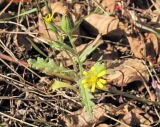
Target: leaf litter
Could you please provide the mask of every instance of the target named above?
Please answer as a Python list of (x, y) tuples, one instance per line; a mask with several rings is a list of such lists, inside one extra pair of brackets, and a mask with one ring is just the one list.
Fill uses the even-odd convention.
[[(0, 69), (0, 110), (0, 121), (2, 126), (50, 126), (85, 127), (89, 126), (106, 127), (115, 126), (113, 127), (136, 126), (160, 126), (159, 121), (159, 97), (158, 93), (159, 89), (160, 57), (159, 26), (159, 1), (145, 0), (134, 1), (118, 0), (96, 0), (90, 1), (86, 0), (80, 1), (61, 1), (61, 2), (37, 0), (15, 1), (0, 1), (0, 46), (0, 60), (1, 64)], [(104, 91), (98, 88), (91, 98), (94, 102), (92, 119), (84, 109), (80, 99), (80, 95), (75, 84), (76, 71), (72, 71), (74, 67), (73, 62), (76, 58), (76, 54), (69, 43), (69, 39), (60, 31), (62, 15), (67, 13), (70, 14), (76, 24), (78, 24), (72, 33), (76, 43), (76, 49), (85, 69), (88, 69), (98, 61), (102, 61), (108, 69), (113, 70), (108, 75), (103, 77), (107, 82), (106, 86), (108, 90)], [(56, 40), (57, 36), (44, 21), (43, 17), (47, 15), (51, 11), (53, 14), (53, 22), (57, 25), (58, 33), (64, 41), (63, 44)], [(28, 64), (27, 62), (29, 58), (33, 59)], [(42, 55), (41, 51), (49, 56)], [(67, 53), (72, 52), (72, 57)], [(45, 4), (48, 3), (48, 8)], [(33, 9), (33, 12), (29, 11)]]

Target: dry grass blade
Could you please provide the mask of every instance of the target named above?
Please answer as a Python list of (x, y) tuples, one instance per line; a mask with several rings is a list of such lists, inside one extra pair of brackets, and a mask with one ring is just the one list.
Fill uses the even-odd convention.
[(33, 127), (38, 127), (38, 126), (28, 123), (22, 120), (20, 120), (11, 116), (6, 114), (2, 112), (0, 112), (0, 116), (1, 115), (5, 117), (7, 117), (11, 119), (19, 122), (26, 125)]

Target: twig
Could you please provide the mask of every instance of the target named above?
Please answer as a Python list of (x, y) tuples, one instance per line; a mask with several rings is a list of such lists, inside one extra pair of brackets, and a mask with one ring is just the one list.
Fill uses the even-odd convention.
[(128, 125), (112, 117), (106, 114), (103, 116), (105, 116), (121, 124), (125, 127), (132, 127)]
[(19, 64), (27, 67), (29, 66), (28, 63), (22, 60), (17, 60), (17, 59), (7, 55), (0, 53), (0, 58), (5, 60)]
[(0, 13), (0, 16), (4, 13), (7, 8), (12, 4), (13, 0), (10, 0), (10, 1)]
[(96, 0), (93, 0), (94, 3), (102, 10), (105, 15), (109, 16), (111, 13), (107, 12), (106, 11)]
[(137, 72), (138, 76), (139, 75), (142, 80), (145, 87), (150, 97), (151, 101), (155, 100), (154, 99), (148, 86), (147, 85), (146, 81), (143, 77), (142, 75), (138, 70), (131, 66), (125, 65), (127, 67)]
[(105, 92), (107, 92), (118, 95), (124, 96), (128, 98), (130, 98), (134, 100), (139, 101), (143, 103), (145, 103), (149, 105), (153, 105), (153, 104), (157, 106), (160, 106), (160, 102), (151, 101), (149, 100), (138, 97), (135, 96), (126, 92), (123, 92), (118, 90), (114, 87), (112, 87), (107, 91)]
[(20, 122), (20, 123), (28, 125), (32, 127), (39, 127), (35, 125), (34, 125), (19, 119), (13, 117), (2, 112), (0, 112), (0, 115), (4, 116), (16, 121)]

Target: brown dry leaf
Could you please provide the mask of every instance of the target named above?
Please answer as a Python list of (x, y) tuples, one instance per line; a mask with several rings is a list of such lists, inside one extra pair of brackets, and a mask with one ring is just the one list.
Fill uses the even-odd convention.
[(157, 57), (160, 53), (160, 44), (158, 40), (156, 35), (152, 33), (147, 33), (145, 34), (146, 38), (146, 52), (147, 50), (146, 54), (149, 55), (150, 55), (151, 59), (152, 62), (154, 60), (155, 62)]
[(106, 124), (100, 124), (97, 126), (95, 127), (112, 127)]
[(61, 119), (62, 117), (62, 119), (65, 123), (67, 127), (83, 127), (87, 126), (90, 127), (95, 124), (100, 122), (103, 121), (103, 116), (107, 113), (113, 114), (116, 113), (117, 109), (117, 108), (111, 105), (97, 104), (99, 105), (95, 105), (93, 108), (93, 118), (91, 119), (87, 112), (83, 109), (81, 109), (73, 113), (73, 115), (62, 116)]
[(128, 59), (126, 60), (122, 63), (121, 63), (114, 68), (115, 72), (116, 73), (111, 74), (106, 77), (109, 83), (112, 83), (117, 86), (124, 86), (130, 83), (135, 81), (139, 81), (144, 82), (144, 80), (148, 81), (149, 79), (149, 75), (147, 70), (145, 66), (142, 62), (141, 60), (135, 59)]
[(131, 50), (134, 54), (134, 56), (141, 59), (144, 58), (146, 50), (144, 40), (142, 38), (138, 38), (137, 36), (137, 38), (131, 37), (127, 37), (131, 48)]
[(122, 117), (122, 122), (123, 122), (131, 126), (137, 126), (141, 124), (147, 125), (151, 125), (153, 123), (153, 119), (149, 116), (149, 114), (143, 111), (139, 108), (134, 108), (127, 105), (126, 105), (124, 110), (125, 112), (125, 114), (123, 118)]
[(145, 38), (141, 38), (135, 37), (137, 38), (131, 37), (127, 37), (130, 45), (131, 49), (135, 56), (136, 57), (141, 59), (146, 57), (148, 61), (149, 60), (153, 62), (156, 62), (158, 56), (160, 52), (159, 46), (160, 48), (160, 43), (159, 43), (157, 38), (155, 34), (150, 33), (146, 33), (145, 36)]
[(160, 66), (160, 53), (157, 60), (157, 62)]
[(74, 14), (75, 15), (77, 15), (75, 16), (79, 18), (83, 16), (84, 16), (86, 12), (85, 13), (86, 9), (85, 4), (77, 1), (78, 2), (73, 3), (73, 10), (72, 10)]
[(93, 35), (97, 35), (99, 33), (103, 35), (104, 35), (116, 29), (118, 29), (120, 24), (119, 19), (111, 16), (107, 16), (98, 14), (92, 14), (88, 16), (85, 19), (84, 27), (85, 25), (87, 30), (87, 31)]

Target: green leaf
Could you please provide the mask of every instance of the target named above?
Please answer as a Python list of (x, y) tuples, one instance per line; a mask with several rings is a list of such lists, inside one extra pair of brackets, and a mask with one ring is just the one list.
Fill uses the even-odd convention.
[(61, 19), (62, 24), (61, 27), (63, 31), (67, 34), (67, 36), (71, 37), (74, 26), (74, 23), (72, 17), (66, 14), (65, 13), (62, 17), (62, 21)]
[(42, 55), (46, 57), (49, 57), (36, 45), (30, 38), (26, 37), (27, 39), (31, 44), (36, 51)]
[(102, 43), (95, 43), (97, 44), (91, 43), (90, 44), (90, 45), (86, 47), (84, 51), (81, 53), (80, 58), (81, 63), (82, 63), (86, 60), (87, 56), (88, 56)]
[(76, 55), (75, 51), (70, 47), (66, 44), (58, 41), (49, 41), (48, 44), (53, 48), (60, 51), (63, 50), (70, 52), (72, 55)]
[(28, 10), (22, 13), (15, 16), (14, 17), (6, 18), (3, 20), (8, 20), (13, 19), (18, 17), (23, 16), (27, 14), (30, 14), (37, 11), (37, 8), (33, 8), (33, 9)]
[(71, 81), (75, 81), (76, 79), (76, 73), (72, 70), (66, 68), (61, 65), (57, 65), (52, 59), (45, 60), (42, 58), (38, 57), (37, 60), (33, 59), (29, 59), (28, 62), (31, 66), (33, 68), (41, 71), (46, 74), (55, 76), (66, 79)]
[(91, 93), (88, 88), (84, 88), (84, 86), (80, 83), (79, 82), (80, 90), (80, 94), (82, 98), (82, 104), (83, 104), (85, 109), (88, 113), (90, 117), (92, 117), (92, 113), (93, 111), (92, 106), (93, 108), (94, 104), (91, 99), (93, 99), (93, 95)]
[(73, 90), (77, 92), (78, 92), (78, 89), (74, 86), (69, 83), (64, 82), (56, 80), (55, 79), (52, 85), (51, 84), (51, 89), (54, 91), (61, 88), (68, 88)]
[(58, 30), (55, 24), (52, 22), (53, 23), (48, 23), (50, 30), (51, 30), (56, 33), (58, 33)]

